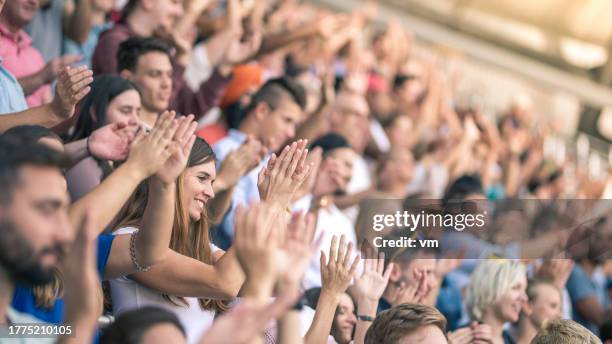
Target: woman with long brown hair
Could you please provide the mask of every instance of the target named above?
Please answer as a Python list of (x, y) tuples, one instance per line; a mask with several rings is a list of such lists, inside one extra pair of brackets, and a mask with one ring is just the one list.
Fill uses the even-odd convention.
[[(197, 138), (187, 162), (187, 167), (177, 180), (173, 225), (170, 244), (170, 253), (166, 256), (163, 264), (157, 264), (149, 270), (111, 281), (111, 292), (115, 314), (146, 305), (157, 305), (173, 311), (178, 317), (185, 329), (190, 343), (198, 340), (206, 329), (210, 327), (217, 311), (225, 309), (227, 304), (223, 299), (230, 299), (236, 296), (244, 280), (244, 275), (236, 258), (234, 249), (230, 248), (227, 253), (214, 246), (210, 241), (206, 206), (209, 200), (214, 197), (213, 186), (216, 177), (214, 152), (204, 140)], [(285, 193), (292, 194), (305, 178), (304, 167), (304, 158), (308, 151), (294, 143), (277, 161), (276, 168), (290, 170), (290, 173), (275, 174), (267, 181), (266, 190), (278, 197)], [(141, 225), (148, 196), (147, 184), (143, 182), (119, 215), (113, 228), (116, 234), (135, 233)]]

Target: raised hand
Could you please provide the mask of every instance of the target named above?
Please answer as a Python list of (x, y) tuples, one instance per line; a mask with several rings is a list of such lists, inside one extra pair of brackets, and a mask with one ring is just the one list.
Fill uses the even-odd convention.
[(536, 273), (538, 277), (542, 279), (551, 281), (555, 286), (561, 290), (563, 290), (573, 268), (574, 264), (573, 260), (569, 259), (551, 259), (543, 262), (537, 269)]
[(66, 306), (66, 323), (72, 327), (74, 332), (78, 337), (63, 338), (60, 342), (91, 342), (97, 323), (97, 319), (102, 310), (101, 291), (96, 265), (96, 237), (99, 231), (96, 227), (96, 222), (91, 212), (87, 212), (84, 216), (76, 234), (75, 240), (62, 262), (61, 270), (63, 274)]
[(249, 137), (239, 148), (229, 153), (222, 163), (219, 169), (215, 183), (216, 188), (220, 190), (224, 190), (233, 186), (245, 175), (259, 164), (265, 155), (266, 153), (266, 148), (257, 140)]
[(388, 283), (392, 269), (392, 265), (390, 263), (385, 272), (385, 262), (384, 253), (379, 253), (377, 258), (376, 252), (371, 248), (369, 247), (365, 249), (366, 258), (364, 260), (364, 269), (361, 276), (356, 277), (353, 288), (358, 304), (361, 300), (370, 303), (378, 303), (378, 301), (382, 296)]
[(320, 147), (316, 147), (308, 153), (305, 162), (305, 166), (309, 166), (310, 170), (303, 183), (299, 187), (293, 197), (293, 202), (312, 192), (315, 184), (318, 171), (322, 161), (322, 150)]
[(153, 128), (148, 134), (141, 130), (132, 143), (129, 155), (126, 163), (134, 164), (136, 169), (144, 174), (144, 179), (157, 172), (166, 162), (171, 155), (175, 153), (178, 149), (178, 145), (172, 145), (172, 141), (178, 126), (178, 122), (175, 118), (175, 114), (166, 111), (158, 117)]
[(254, 56), (260, 49), (263, 37), (261, 32), (256, 31), (249, 35), (248, 40), (243, 42), (241, 39), (241, 35), (235, 35), (232, 42), (227, 49), (225, 53), (224, 60), (225, 64), (234, 65), (246, 62)]
[(75, 105), (89, 93), (91, 89), (90, 85), (93, 81), (93, 72), (85, 66), (82, 66), (74, 68), (67, 66), (60, 72), (56, 86), (55, 95), (51, 103), (51, 106), (56, 116), (62, 119), (70, 118), (74, 113), (75, 109)]
[(389, 303), (393, 306), (408, 303), (422, 303), (423, 298), (420, 294), (418, 285), (412, 285), (406, 286), (405, 282), (401, 282), (389, 299)]
[(284, 289), (298, 286), (309, 263), (312, 257), (320, 245), (322, 235), (313, 242), (313, 237), (315, 229), (315, 221), (313, 213), (305, 216), (296, 212), (292, 216), (287, 228), (286, 234), (279, 247), (276, 252), (276, 267), (277, 285), (280, 289)]
[(473, 340), (473, 338), (472, 329), (469, 327), (465, 327), (452, 332), (449, 332), (447, 336), (449, 344), (471, 344)]
[(124, 124), (116, 123), (106, 125), (92, 132), (87, 141), (87, 147), (88, 151), (93, 157), (104, 160), (117, 161), (122, 161), (126, 159), (129, 153), (130, 145), (134, 137), (134, 133)]
[(250, 342), (256, 337), (261, 335), (271, 320), (280, 318), (297, 301), (299, 294), (294, 291), (285, 291), (279, 295), (269, 304), (261, 304), (248, 299), (242, 298), (237, 305), (222, 316), (215, 320), (214, 325), (204, 334), (199, 343), (214, 344), (240, 344)]
[[(181, 117), (178, 121), (178, 125), (172, 141), (174, 146), (173, 153), (166, 161), (163, 166), (159, 169), (155, 175), (160, 181), (166, 184), (169, 184), (175, 181), (185, 168), (192, 148), (196, 138), (194, 134), (197, 124), (197, 123), (193, 121), (194, 117), (192, 114), (186, 117)], [(172, 111), (170, 111), (171, 117), (176, 114)]]
[(74, 54), (76, 55), (66, 55), (50, 60), (45, 66), (41, 72), (43, 77), (44, 83), (49, 83), (56, 79), (57, 77), (65, 67), (69, 66), (81, 60), (83, 56)]
[(493, 340), (492, 329), (490, 325), (484, 324), (480, 324), (476, 322), (472, 322), (470, 326), (473, 338), (473, 342), (470, 344), (492, 344)]
[(251, 204), (249, 210), (239, 205), (236, 211), (235, 222), (235, 233), (234, 244), (237, 258), (247, 278), (243, 290), (245, 295), (263, 299), (269, 297), (275, 281), (275, 259), (276, 249), (279, 245), (279, 231), (274, 228), (278, 223), (279, 212), (263, 203)]
[(282, 207), (283, 209), (289, 206), (297, 190), (302, 184), (312, 169), (312, 165), (305, 165), (305, 161), (308, 151), (305, 147), (307, 142), (306, 140), (299, 140), (285, 147), (278, 158), (273, 154), (265, 168), (261, 170), (258, 176), (258, 187), (261, 199), (267, 202), (276, 204)]
[(337, 236), (333, 236), (329, 252), (328, 258), (322, 250), (320, 259), (322, 286), (322, 290), (332, 294), (337, 295), (344, 293), (351, 281), (355, 273), (361, 256), (357, 256), (351, 261), (353, 246), (353, 242), (346, 243), (346, 238), (342, 234), (339, 245)]

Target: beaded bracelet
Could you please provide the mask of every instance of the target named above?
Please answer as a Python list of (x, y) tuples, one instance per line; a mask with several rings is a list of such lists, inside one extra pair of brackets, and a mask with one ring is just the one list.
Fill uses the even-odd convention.
[(130, 255), (131, 260), (135, 267), (138, 272), (144, 272), (148, 271), (151, 267), (150, 266), (146, 267), (144, 267), (139, 263), (136, 255), (135, 242), (137, 232), (131, 235), (130, 239), (130, 243), (129, 247)]

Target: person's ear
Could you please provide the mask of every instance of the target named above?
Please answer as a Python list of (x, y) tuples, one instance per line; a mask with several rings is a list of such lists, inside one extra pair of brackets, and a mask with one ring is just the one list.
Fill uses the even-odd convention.
[(531, 315), (533, 312), (533, 308), (529, 302), (525, 302), (523, 303), (522, 312), (527, 316), (531, 316)]
[(125, 69), (120, 72), (120, 77), (121, 77), (127, 80), (132, 81), (133, 81), (133, 74), (130, 70), (126, 69)]
[(390, 282), (397, 283), (401, 280), (402, 273), (400, 265), (398, 263), (394, 263), (390, 265), (392, 269), (389, 279)]
[(95, 109), (93, 108), (95, 107), (90, 107), (90, 116), (93, 121), (93, 122), (97, 122), (98, 120)]
[(263, 121), (267, 118), (271, 111), (271, 110), (268, 104), (264, 102), (260, 102), (255, 108), (254, 114), (256, 119), (259, 121)]

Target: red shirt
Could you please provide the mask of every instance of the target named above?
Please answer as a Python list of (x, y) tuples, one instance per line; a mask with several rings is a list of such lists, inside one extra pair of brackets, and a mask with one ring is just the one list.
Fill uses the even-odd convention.
[[(0, 23), (0, 55), (3, 59), (3, 66), (14, 75), (17, 79), (35, 74), (45, 67), (45, 62), (40, 52), (32, 46), (32, 41), (28, 34), (24, 31), (20, 30), (15, 34), (9, 31), (4, 25)], [(33, 107), (45, 104), (51, 100), (51, 89), (49, 84), (40, 87), (26, 98), (29, 107)]]

